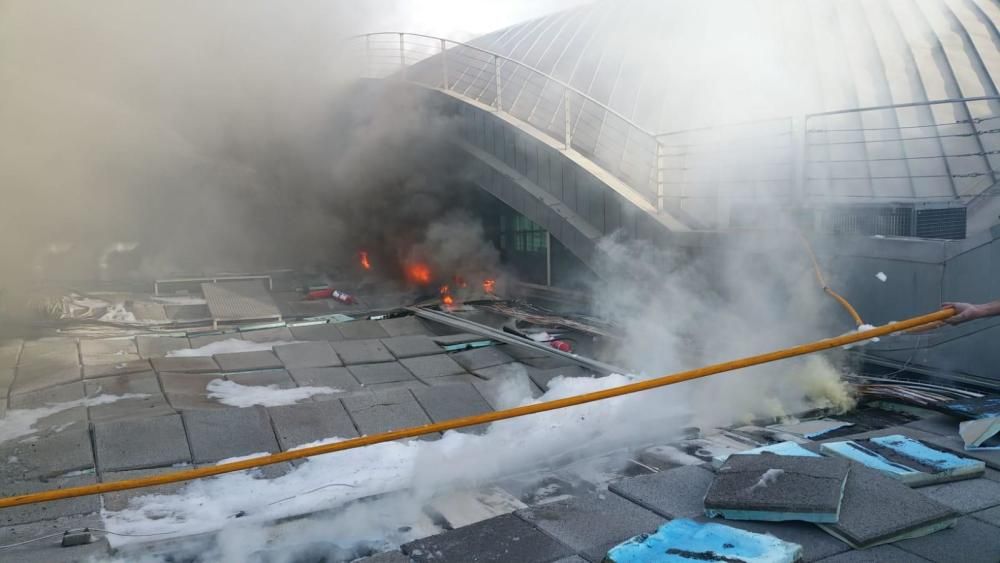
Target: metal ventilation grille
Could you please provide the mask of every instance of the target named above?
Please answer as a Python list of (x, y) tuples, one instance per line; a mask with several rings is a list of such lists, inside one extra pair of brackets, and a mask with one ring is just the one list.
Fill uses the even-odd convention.
[(840, 207), (822, 211), (821, 216), (819, 230), (826, 233), (895, 236), (913, 236), (913, 209), (909, 207), (877, 207), (859, 206), (857, 207)]
[(947, 208), (925, 209), (916, 209), (916, 227), (915, 236), (923, 238), (950, 239), (964, 239), (966, 235), (966, 227), (967, 211), (965, 207), (951, 207)]

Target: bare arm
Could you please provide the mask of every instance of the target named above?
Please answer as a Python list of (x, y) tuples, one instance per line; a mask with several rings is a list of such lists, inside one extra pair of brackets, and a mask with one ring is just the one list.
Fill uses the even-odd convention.
[(947, 302), (942, 304), (942, 307), (953, 307), (956, 311), (956, 315), (945, 321), (950, 324), (960, 324), (969, 321), (981, 318), (1000, 315), (1000, 300), (982, 304), (974, 304), (958, 302)]

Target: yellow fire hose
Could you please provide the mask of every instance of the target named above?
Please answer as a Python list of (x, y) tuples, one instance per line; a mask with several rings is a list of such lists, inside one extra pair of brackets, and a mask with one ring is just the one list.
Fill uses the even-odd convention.
[(944, 320), (956, 314), (953, 308), (946, 309), (864, 331), (855, 332), (763, 354), (707, 366), (612, 388), (541, 403), (529, 405), (346, 440), (340, 442), (273, 454), (267, 456), (217, 465), (127, 480), (74, 487), (0, 498), (0, 508), (10, 507), (173, 483), (243, 470), (407, 438), (499, 421), (588, 403), (679, 383), (725, 372), (830, 349)]

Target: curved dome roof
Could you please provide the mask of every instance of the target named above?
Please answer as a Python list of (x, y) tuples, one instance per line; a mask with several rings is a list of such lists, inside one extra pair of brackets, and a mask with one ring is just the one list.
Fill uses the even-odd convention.
[(655, 133), (811, 112), (952, 98), (997, 95), (1000, 76), (1000, 6), (987, 0), (608, 0), (515, 25), (476, 39), (473, 44), (510, 57), (568, 83)]

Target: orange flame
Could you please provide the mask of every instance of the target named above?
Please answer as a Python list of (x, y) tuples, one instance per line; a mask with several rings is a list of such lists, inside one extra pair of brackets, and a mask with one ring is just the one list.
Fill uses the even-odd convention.
[(442, 298), (442, 303), (449, 306), (453, 305), (454, 301), (453, 297), (451, 295), (445, 294)]
[(482, 284), (483, 289), (485, 293), (489, 294), (493, 294), (495, 291), (495, 287), (496, 281), (493, 279), (485, 279)]
[(367, 251), (359, 251), (359, 257), (361, 266), (366, 270), (371, 270), (371, 265)]
[(420, 263), (413, 263), (406, 266), (405, 270), (407, 281), (421, 285), (428, 285), (431, 281), (431, 273), (429, 268), (426, 264)]

